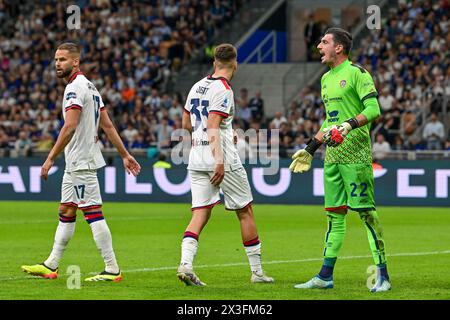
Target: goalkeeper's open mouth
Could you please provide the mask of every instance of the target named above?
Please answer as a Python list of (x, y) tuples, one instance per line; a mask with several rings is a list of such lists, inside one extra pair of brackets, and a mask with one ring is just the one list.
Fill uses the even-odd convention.
[(325, 57), (326, 55), (324, 51), (320, 50), (319, 53), (321, 57), (321, 62), (324, 63), (325, 61)]

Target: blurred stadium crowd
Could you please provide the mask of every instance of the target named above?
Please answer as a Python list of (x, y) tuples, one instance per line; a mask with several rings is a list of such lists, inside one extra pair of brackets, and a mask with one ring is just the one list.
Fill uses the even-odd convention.
[[(198, 54), (198, 49), (215, 35), (217, 31), (231, 20), (246, 0), (217, 0), (119, 1), (115, 0), (77, 1), (82, 13), (83, 33), (81, 37), (76, 30), (67, 32), (66, 21), (66, 5), (61, 1), (26, 2), (0, 0), (0, 19), (2, 23), (15, 22), (8, 27), (4, 25), (0, 32), (0, 148), (26, 150), (33, 146), (40, 150), (48, 150), (56, 139), (61, 125), (61, 101), (65, 83), (57, 79), (52, 62), (55, 48), (62, 42), (71, 41), (80, 43), (83, 48), (82, 57), (82, 70), (99, 89), (106, 104), (115, 121), (128, 148), (145, 148), (155, 144), (165, 148), (171, 130), (180, 126), (180, 117), (182, 110), (182, 98), (178, 95), (167, 94), (170, 77), (179, 70), (185, 61)], [(101, 141), (109, 148), (106, 138), (102, 136)]]
[[(374, 154), (379, 150), (386, 152), (390, 150), (450, 150), (450, 130), (445, 133), (442, 112), (444, 95), (450, 95), (450, 30), (449, 19), (450, 5), (449, 1), (415, 1), (400, 1), (399, 7), (392, 11), (382, 29), (361, 40), (361, 44), (352, 54), (351, 60), (365, 68), (372, 74), (379, 93), (379, 99), (382, 115), (372, 128), (377, 134), (374, 144)], [(305, 87), (294, 102), (290, 106), (285, 118), (287, 128), (283, 129), (291, 133), (289, 138), (284, 138), (296, 147), (298, 142), (303, 141), (299, 136), (309, 138), (324, 115), (324, 109), (320, 96), (320, 87)], [(377, 156), (382, 158), (382, 151)]]
[[(190, 58), (203, 54), (198, 50), (238, 13), (244, 0), (201, 0), (133, 1), (99, 0), (93, 2), (81, 1), (84, 31), (82, 37), (75, 31), (67, 32), (65, 6), (59, 0), (36, 6), (31, 2), (0, 0), (0, 114), (0, 149), (27, 152), (32, 149), (43, 151), (50, 150), (61, 128), (61, 105), (64, 83), (57, 79), (52, 62), (55, 48), (64, 41), (77, 41), (83, 46), (82, 70), (97, 87), (128, 148), (160, 151), (172, 147), (170, 136), (173, 130), (180, 128), (185, 94), (170, 92), (170, 80)], [(363, 40), (361, 46), (353, 52), (352, 60), (368, 69), (374, 77), (379, 93), (382, 116), (372, 128), (378, 133), (373, 151), (432, 149), (450, 149), (450, 132), (445, 132), (440, 117), (444, 93), (450, 95), (450, 36), (448, 19), (449, 1), (441, 1), (433, 8), (430, 1), (412, 1), (407, 4), (403, 2), (391, 15), (383, 29)], [(313, 86), (304, 88), (288, 108), (272, 117), (265, 116), (264, 92), (249, 92), (244, 88), (235, 88), (236, 107), (235, 128), (271, 128), (280, 130), (280, 152), (282, 157), (305, 146), (305, 142), (319, 129), (325, 115), (318, 88)], [(112, 147), (102, 134), (100, 138), (104, 148)]]

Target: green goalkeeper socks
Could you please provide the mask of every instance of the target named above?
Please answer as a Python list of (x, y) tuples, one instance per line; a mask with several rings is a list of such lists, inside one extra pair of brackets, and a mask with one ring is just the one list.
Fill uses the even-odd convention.
[(339, 252), (342, 246), (345, 235), (346, 229), (346, 216), (343, 214), (338, 214), (331, 212), (327, 212), (328, 226), (328, 230), (326, 234), (325, 241), (324, 258), (334, 258), (338, 257)]
[(325, 238), (324, 260), (323, 265), (318, 275), (322, 280), (332, 280), (333, 276), (334, 266), (336, 262), (340, 249), (342, 246), (345, 235), (346, 229), (346, 218), (344, 214), (338, 214), (331, 212), (327, 212), (328, 228)]
[(376, 211), (365, 211), (359, 213), (361, 219), (365, 225), (367, 232), (370, 247), (373, 257), (375, 264), (379, 266), (382, 266), (386, 264), (385, 250), (385, 246), (383, 238), (383, 231), (381, 227), (378, 215)]
[[(327, 212), (328, 228), (325, 238), (324, 263), (318, 276), (325, 280), (331, 280), (335, 263), (344, 240), (346, 229), (346, 216), (343, 214), (338, 214), (331, 212)], [(378, 267), (380, 275), (381, 275), (388, 279), (386, 266), (385, 247), (383, 237), (383, 233), (378, 216), (377, 211), (365, 211), (363, 212), (359, 212), (360, 217), (366, 227), (369, 243), (373, 257), (375, 263)]]

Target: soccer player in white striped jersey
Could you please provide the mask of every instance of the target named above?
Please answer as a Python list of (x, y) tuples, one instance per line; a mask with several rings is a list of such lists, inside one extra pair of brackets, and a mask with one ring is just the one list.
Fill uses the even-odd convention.
[(192, 199), (192, 218), (183, 236), (181, 260), (177, 273), (178, 278), (188, 285), (201, 286), (205, 285), (193, 271), (193, 261), (197, 252), (199, 236), (202, 230), (209, 220), (213, 207), (220, 202), (220, 189), (224, 192), (225, 209), (235, 211), (240, 222), (242, 239), (249, 261), (252, 274), (251, 283), (270, 283), (274, 280), (264, 274), (261, 263), (261, 247), (254, 219), (252, 207), (253, 199), (245, 170), (242, 165), (234, 141), (232, 123), (234, 112), (234, 101), (233, 92), (229, 83), (237, 68), (237, 55), (236, 48), (229, 44), (221, 44), (214, 51), (214, 73), (210, 76), (204, 78), (195, 84), (190, 91), (185, 105), (182, 126), (192, 134), (192, 147), (190, 152), (188, 169), (190, 175)]
[(64, 150), (66, 165), (62, 184), (61, 199), (59, 210), (59, 224), (56, 231), (53, 248), (49, 256), (43, 263), (29, 266), (22, 266), (23, 271), (33, 275), (51, 279), (57, 278), (59, 263), (64, 251), (75, 231), (76, 213), (78, 208), (83, 211), (85, 219), (90, 225), (95, 242), (105, 262), (105, 270), (99, 274), (85, 279), (87, 281), (112, 281), (117, 282), (122, 280), (122, 275), (113, 250), (111, 233), (102, 213), (102, 202), (96, 170), (106, 165), (98, 143), (98, 130), (99, 126), (103, 129), (110, 141), (114, 144), (123, 160), (124, 167), (129, 174), (138, 175), (141, 169), (139, 163), (128, 153), (110, 119), (99, 93), (95, 87), (80, 70), (80, 49), (78, 45), (71, 43), (64, 43), (57, 48), (55, 55), (56, 74), (58, 78), (64, 78), (68, 83), (64, 92), (62, 113), (65, 121), (57, 140), (41, 169), (41, 176), (46, 180), (57, 156)]

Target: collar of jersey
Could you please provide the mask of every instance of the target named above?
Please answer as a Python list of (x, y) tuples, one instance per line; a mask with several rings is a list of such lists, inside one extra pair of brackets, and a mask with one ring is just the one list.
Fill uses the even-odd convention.
[(207, 79), (210, 80), (221, 80), (221, 79), (225, 80), (230, 87), (231, 87), (231, 85), (229, 81), (224, 77), (218, 77), (216, 78), (211, 76), (213, 75), (207, 75)]
[(350, 65), (350, 61), (348, 60), (345, 61), (338, 66), (334, 68), (330, 69), (332, 70), (332, 73), (336, 73), (338, 72), (347, 66)]
[(73, 74), (71, 78), (70, 78), (68, 83), (69, 83), (73, 82), (78, 75), (82, 75), (84, 74), (80, 71), (77, 71), (77, 72)]

